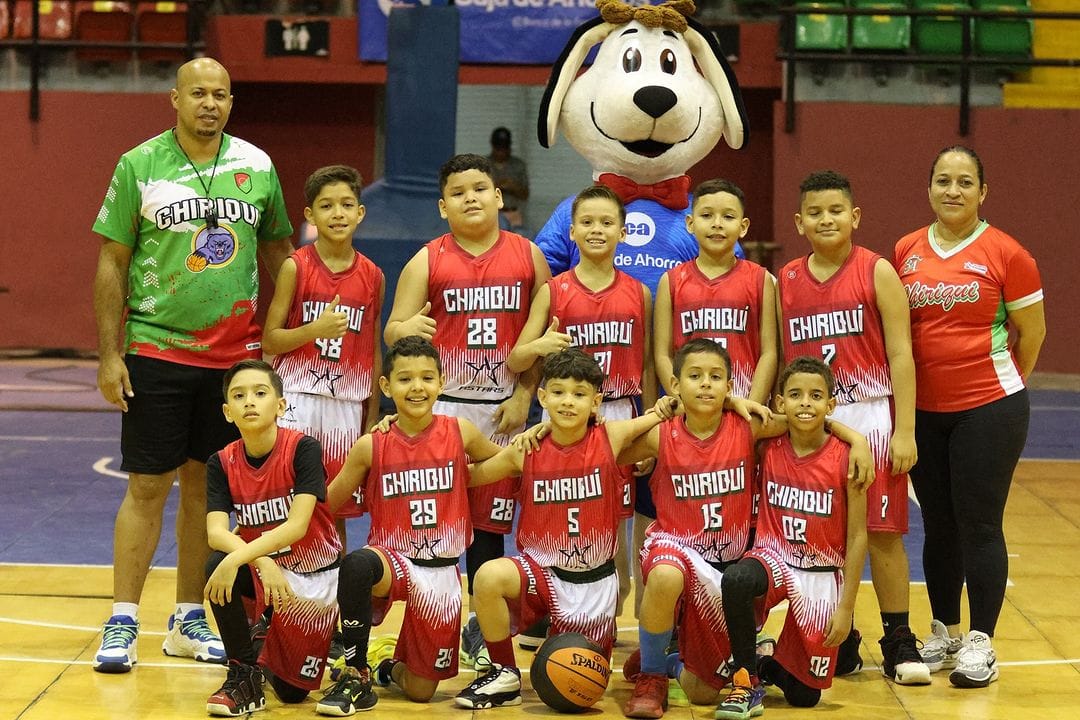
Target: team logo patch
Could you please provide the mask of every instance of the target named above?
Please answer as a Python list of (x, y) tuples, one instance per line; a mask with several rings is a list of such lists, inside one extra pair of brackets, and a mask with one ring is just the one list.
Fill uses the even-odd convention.
[(234, 180), (236, 185), (239, 190), (246, 194), (250, 193), (252, 186), (251, 178), (250, 174), (243, 172), (234, 173)]
[(640, 247), (649, 243), (654, 237), (656, 233), (656, 225), (653, 219), (647, 214), (637, 211), (627, 213), (625, 225), (626, 231), (626, 237), (624, 242), (633, 247)]
[(902, 275), (908, 274), (916, 271), (918, 263), (923, 259), (917, 254), (908, 257), (904, 262), (899, 273)]
[(237, 254), (238, 246), (238, 241), (232, 230), (226, 226), (211, 227), (206, 226), (194, 235), (192, 243), (192, 251), (186, 260), (186, 266), (191, 272), (198, 273), (210, 267), (219, 268), (229, 265)]

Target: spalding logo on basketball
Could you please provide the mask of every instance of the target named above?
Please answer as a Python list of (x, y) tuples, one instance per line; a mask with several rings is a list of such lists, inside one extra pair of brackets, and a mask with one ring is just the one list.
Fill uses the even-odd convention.
[(580, 713), (593, 706), (603, 696), (608, 684), (610, 673), (609, 662), (597, 645), (579, 633), (562, 633), (548, 638), (538, 650), (531, 666), (530, 675), (533, 688), (544, 703), (555, 710), (565, 713)]

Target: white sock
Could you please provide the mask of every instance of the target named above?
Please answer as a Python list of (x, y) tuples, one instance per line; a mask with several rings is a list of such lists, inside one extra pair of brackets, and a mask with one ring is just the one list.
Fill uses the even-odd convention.
[(112, 607), (112, 616), (127, 616), (136, 621), (138, 620), (138, 615), (139, 605), (136, 603), (129, 603), (115, 602)]
[(190, 611), (203, 609), (203, 605), (200, 603), (176, 603), (175, 616), (177, 620), (185, 618)]

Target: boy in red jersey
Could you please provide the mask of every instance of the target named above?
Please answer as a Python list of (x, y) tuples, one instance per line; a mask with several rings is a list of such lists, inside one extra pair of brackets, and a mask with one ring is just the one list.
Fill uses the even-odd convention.
[(405, 615), (394, 658), (376, 668), (374, 682), (386, 686), (395, 681), (411, 701), (428, 702), (441, 681), (457, 675), (462, 581), (456, 564), (473, 537), (467, 487), (483, 481), (467, 475), (468, 458), (483, 461), (501, 450), (468, 420), (432, 413), (444, 383), (439, 354), (430, 342), (414, 335), (395, 342), (384, 359), (385, 375), (379, 378), (380, 389), (394, 401), (398, 416), (387, 432), (364, 434), (354, 445), (340, 473), (330, 484), (328, 504), (332, 508), (348, 500), (362, 485), (371, 521), (368, 546), (350, 553), (343, 559), (338, 592), (346, 666), (337, 682), (319, 702), (316, 709), (323, 715), (343, 716), (374, 707), (378, 697), (372, 692), (372, 670), (366, 663), (371, 624), (380, 624), (393, 601), (406, 601)]
[(527, 455), (521, 447), (510, 447), (473, 468), (474, 481), (510, 476), (521, 476), (517, 483), (521, 510), (517, 532), (518, 556), (486, 562), (477, 575), (474, 602), (492, 663), (491, 668), (460, 692), (454, 700), (458, 706), (476, 709), (521, 704), (521, 684), (512, 643), (512, 632), (550, 615), (552, 633), (581, 632), (609, 655), (614, 640), (618, 581), (614, 562), (624, 479), (616, 458), (635, 438), (661, 421), (671, 407), (671, 398), (663, 398), (654, 409), (637, 418), (596, 425), (590, 422), (602, 399), (603, 373), (593, 358), (574, 348), (547, 357), (538, 400), (551, 417), (550, 434), (540, 442), (539, 449)]
[[(286, 407), (280, 379), (268, 363), (249, 359), (235, 364), (224, 376), (225, 418), (237, 426), (242, 436), (208, 460), (207, 533), (212, 552), (208, 560), (205, 596), (210, 602), (228, 657), (228, 676), (223, 686), (207, 700), (207, 710), (211, 715), (236, 716), (265, 708), (262, 666), (270, 672), (272, 685), (282, 702), (297, 703), (319, 687), (329, 643), (337, 621), (336, 590), (338, 576), (337, 561), (341, 548), (330, 511), (325, 502), (326, 484), (318, 441), (301, 433), (276, 426)], [(251, 598), (274, 611), (260, 656), (256, 658), (241, 597)], [(230, 531), (229, 512), (236, 512), (237, 533)]]
[[(787, 421), (788, 433), (766, 443), (761, 461), (762, 495), (754, 545), (744, 558), (724, 571), (722, 583), (723, 609), (733, 657), (731, 689), (714, 714), (719, 720), (740, 720), (763, 715), (764, 682), (781, 688), (789, 704), (802, 708), (816, 705), (823, 689), (830, 688), (836, 665), (837, 649), (850, 632), (854, 606), (867, 549), (866, 493), (858, 483), (845, 479), (849, 458), (849, 447), (826, 430), (826, 418), (836, 405), (832, 373), (821, 359), (800, 356), (781, 373), (776, 405)], [(790, 602), (785, 623), (772, 656), (755, 656), (755, 631), (770, 610), (783, 600)]]
[[(336, 476), (354, 442), (371, 427), (377, 417), (379, 399), (372, 382), (381, 374), (379, 346), (381, 331), (380, 316), (385, 284), (383, 272), (352, 246), (353, 234), (364, 216), (364, 206), (360, 203), (361, 177), (357, 170), (341, 164), (318, 169), (305, 181), (305, 217), (319, 233), (314, 243), (300, 248), (283, 263), (267, 315), (262, 344), (265, 353), (275, 355), (274, 366), (284, 383), (288, 411), (280, 424), (315, 437), (321, 444), (328, 481)], [(345, 518), (364, 514), (361, 496), (336, 511), (337, 526), (343, 546), (346, 542)]]
[[(531, 308), (528, 321), (507, 361), (512, 372), (525, 372), (536, 362), (569, 346), (579, 348), (596, 360), (605, 376), (600, 413), (608, 420), (630, 419), (638, 415), (641, 407), (651, 407), (656, 399), (656, 381), (651, 354), (651, 294), (643, 284), (613, 266), (618, 243), (625, 239), (625, 210), (619, 197), (608, 187), (596, 184), (580, 192), (573, 201), (570, 234), (578, 248), (580, 259), (576, 266), (552, 279), (538, 291)], [(625, 540), (626, 526), (634, 511), (633, 467), (624, 468), (623, 509), (620, 515), (623, 521), (617, 558), (620, 609), (630, 590), (630, 557)]]
[[(532, 299), (551, 276), (545, 258), (538, 248), (522, 236), (498, 229), (502, 195), (492, 180), (491, 162), (483, 156), (467, 154), (454, 156), (440, 168), (440, 215), (448, 221), (450, 232), (429, 242), (403, 267), (384, 335), (388, 345), (405, 336), (418, 335), (433, 342), (447, 367), (446, 384), (433, 412), (468, 419), (490, 438), (503, 445), (524, 425), (535, 386), (535, 376), (516, 377), (505, 361), (527, 320)], [(465, 556), (470, 598), (476, 571), (484, 561), (503, 556), (504, 537), (512, 528), (515, 506), (509, 480), (469, 491), (475, 537)], [(471, 663), (483, 649), (483, 642), (472, 611), (463, 633), (464, 654)]]
[[(676, 375), (670, 383), (686, 414), (653, 429), (637, 440), (630, 452), (658, 458), (650, 482), (658, 517), (649, 527), (643, 555), (645, 590), (639, 621), (640, 653), (633, 653), (624, 668), (624, 677), (636, 683), (634, 693), (623, 709), (627, 717), (660, 718), (667, 701), (669, 673), (676, 678), (693, 704), (713, 704), (731, 677), (722, 661), (730, 652), (722, 611), (721, 586), (723, 570), (741, 558), (749, 543), (754, 500), (755, 440), (784, 433), (787, 424), (780, 418), (763, 425), (759, 417), (751, 416), (749, 422), (723, 407), (731, 386), (731, 361), (724, 347), (708, 338), (697, 338), (683, 345), (675, 354), (673, 369)], [(864, 437), (836, 423), (829, 431), (860, 446), (850, 458), (860, 460), (866, 483), (873, 477), (873, 460)], [(667, 650), (677, 620), (679, 627), (679, 665), (668, 668)], [(768, 418), (768, 410), (757, 408)]]
[(656, 337), (654, 346), (657, 375), (668, 393), (674, 392), (669, 384), (677, 374), (672, 371), (673, 354), (693, 338), (707, 338), (723, 345), (731, 359), (731, 392), (766, 405), (771, 395), (777, 370), (775, 280), (764, 267), (735, 256), (737, 241), (745, 236), (750, 222), (745, 213), (745, 199), (742, 190), (732, 182), (715, 178), (702, 183), (694, 190), (692, 212), (686, 218), (687, 229), (697, 238), (699, 250), (698, 258), (677, 266), (663, 275), (657, 288), (655, 323)]
[[(907, 473), (917, 458), (914, 430), (915, 402), (915, 371), (912, 355), (909, 311), (906, 292), (890, 262), (866, 248), (853, 245), (851, 236), (859, 223), (862, 211), (854, 205), (849, 180), (835, 171), (811, 173), (800, 186), (800, 210), (795, 216), (796, 229), (810, 241), (812, 253), (789, 262), (778, 275), (783, 356), (786, 363), (801, 355), (822, 357), (836, 378), (836, 418), (867, 436), (877, 464), (877, 476), (867, 493), (871, 575), (881, 613), (884, 636), (880, 642), (883, 673), (900, 685), (929, 684), (930, 674), (917, 649), (915, 637), (909, 626), (909, 565), (902, 537), (908, 528)], [(861, 635), (854, 628), (839, 653), (836, 674), (842, 675), (862, 667), (858, 651)]]

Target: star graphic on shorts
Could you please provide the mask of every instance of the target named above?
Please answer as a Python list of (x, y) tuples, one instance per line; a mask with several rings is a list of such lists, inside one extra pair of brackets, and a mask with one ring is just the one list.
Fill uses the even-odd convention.
[(563, 549), (559, 550), (564, 556), (567, 564), (573, 567), (586, 566), (585, 555), (593, 545), (579, 546), (575, 543), (569, 550)]
[(332, 396), (336, 397), (336, 390), (335, 383), (344, 375), (339, 373), (334, 373), (328, 369), (321, 374), (313, 369), (309, 369), (309, 373), (314, 376), (310, 389), (315, 389), (320, 382), (325, 382)]
[(487, 384), (497, 384), (497, 379), (496, 372), (505, 362), (503, 361), (493, 362), (485, 355), (481, 363), (476, 363), (465, 361), (465, 365), (473, 370), (473, 375), (466, 386), (472, 386), (480, 379), (481, 373), (486, 373), (488, 381)]
[(858, 383), (854, 381), (851, 385), (846, 385), (838, 381), (836, 383), (835, 394), (840, 402), (840, 404), (848, 404), (856, 402), (857, 398), (855, 395), (855, 391), (858, 387)]
[(415, 556), (420, 556), (427, 552), (428, 558), (436, 558), (435, 552), (436, 546), (442, 542), (442, 538), (436, 538), (424, 537), (420, 543), (414, 542), (409, 543), (414, 547)]
[(731, 544), (730, 542), (719, 542), (715, 539), (711, 539), (708, 543), (701, 541), (692, 544), (692, 548), (697, 552), (706, 560), (712, 562), (721, 558), (723, 550)]

